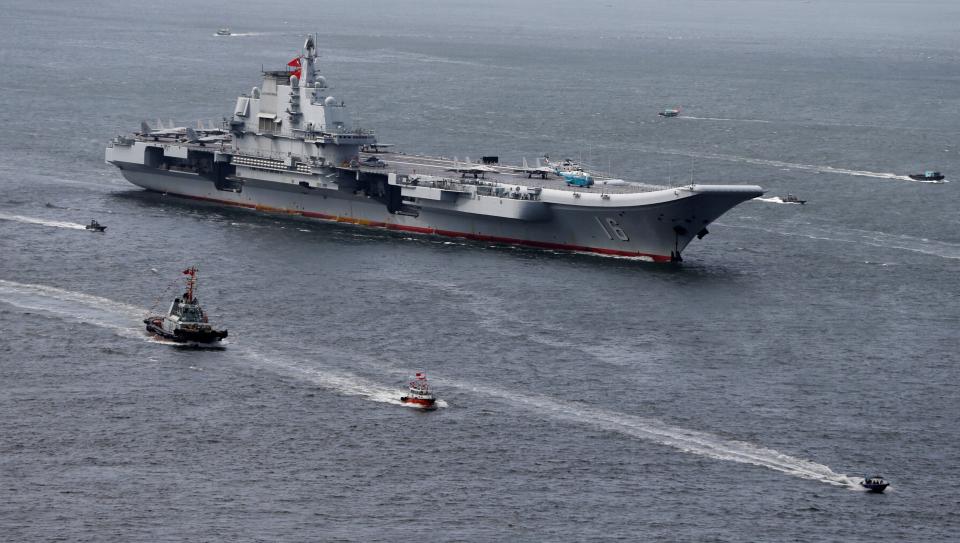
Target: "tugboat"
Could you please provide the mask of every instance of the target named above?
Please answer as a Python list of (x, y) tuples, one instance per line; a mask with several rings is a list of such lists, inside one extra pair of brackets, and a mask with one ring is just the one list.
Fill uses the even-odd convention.
[(98, 232), (104, 232), (107, 227), (99, 223), (93, 218), (90, 223), (85, 226), (85, 229), (88, 230)]
[(806, 200), (802, 200), (792, 194), (788, 194), (780, 199), (784, 203), (794, 203), (804, 205), (806, 202)]
[(409, 383), (409, 395), (400, 397), (401, 402), (426, 410), (433, 410), (437, 409), (436, 400), (429, 387), (425, 372), (417, 372), (414, 380)]
[(659, 116), (666, 117), (678, 117), (680, 113), (680, 108), (672, 108), (670, 109), (666, 109), (658, 113)]
[(199, 304), (195, 296), (197, 277), (197, 267), (190, 267), (182, 272), (187, 276), (187, 289), (184, 294), (173, 301), (166, 316), (151, 316), (144, 320), (147, 332), (159, 337), (179, 343), (208, 344), (218, 342), (227, 337), (229, 331), (214, 329), (208, 322), (208, 317)]
[(883, 493), (884, 491), (889, 485), (883, 478), (877, 475), (870, 477), (865, 476), (864, 480), (860, 482), (860, 485), (865, 488), (868, 492), (877, 493)]
[(911, 174), (907, 176), (913, 180), (922, 181), (929, 181), (933, 182), (937, 181), (941, 181), (944, 179), (944, 175), (940, 172), (936, 171), (926, 171), (922, 174)]

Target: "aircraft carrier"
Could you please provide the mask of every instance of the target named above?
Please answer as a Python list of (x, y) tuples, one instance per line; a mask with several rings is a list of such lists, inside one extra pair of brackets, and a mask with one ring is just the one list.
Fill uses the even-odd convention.
[[(650, 190), (623, 181), (571, 187), (561, 166), (503, 166), (491, 156), (483, 164), (385, 151), (373, 132), (355, 127), (343, 101), (331, 96), (325, 78), (318, 74), (315, 38), (308, 37), (300, 54), (283, 69), (263, 72), (262, 84), (237, 99), (232, 115), (221, 126), (175, 127), (141, 123), (141, 131), (112, 140), (106, 150), (106, 161), (117, 167), (128, 181), (147, 190), (270, 213), (288, 214), (371, 227), (548, 249), (595, 253), (675, 263), (692, 239), (705, 237), (708, 225), (735, 205), (764, 193), (755, 185), (691, 185)], [(590, 174), (576, 172), (592, 181)]]

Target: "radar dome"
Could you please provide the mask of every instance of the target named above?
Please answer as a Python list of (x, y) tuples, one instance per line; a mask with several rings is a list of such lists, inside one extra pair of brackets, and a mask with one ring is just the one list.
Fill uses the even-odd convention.
[(259, 99), (260, 97), (260, 91), (258, 87), (253, 87), (251, 91), (251, 97), (255, 99)]
[(326, 83), (326, 79), (322, 76), (317, 76), (316, 79), (315, 86), (319, 88), (326, 88), (327, 84)]
[(295, 75), (291, 75), (290, 78), (290, 86), (294, 88), (298, 87), (299, 81), (298, 77)]
[(327, 106), (333, 106), (337, 104), (336, 99), (332, 96), (328, 96), (324, 101), (324, 105)]

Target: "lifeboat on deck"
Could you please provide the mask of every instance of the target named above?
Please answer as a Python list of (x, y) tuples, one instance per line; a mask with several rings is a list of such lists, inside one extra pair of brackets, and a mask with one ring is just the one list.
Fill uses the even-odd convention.
[(418, 372), (413, 380), (409, 384), (409, 390), (408, 394), (400, 398), (401, 402), (425, 410), (433, 410), (437, 408), (436, 399), (429, 386), (425, 372)]

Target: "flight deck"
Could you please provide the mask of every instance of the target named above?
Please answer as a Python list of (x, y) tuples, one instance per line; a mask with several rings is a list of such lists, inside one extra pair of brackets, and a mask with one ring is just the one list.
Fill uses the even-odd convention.
[[(447, 158), (391, 151), (361, 152), (357, 164), (341, 169), (356, 170), (366, 173), (392, 173), (414, 177), (420, 175), (469, 180), (478, 179), (492, 182), (588, 193), (633, 193), (648, 190), (660, 190), (672, 187), (664, 184), (650, 184), (624, 180), (600, 175), (592, 175), (594, 182), (590, 187), (569, 185), (564, 178), (554, 171), (542, 174), (525, 172), (522, 165), (470, 163)], [(381, 161), (383, 165), (373, 166), (367, 165), (370, 157), (375, 157)]]

